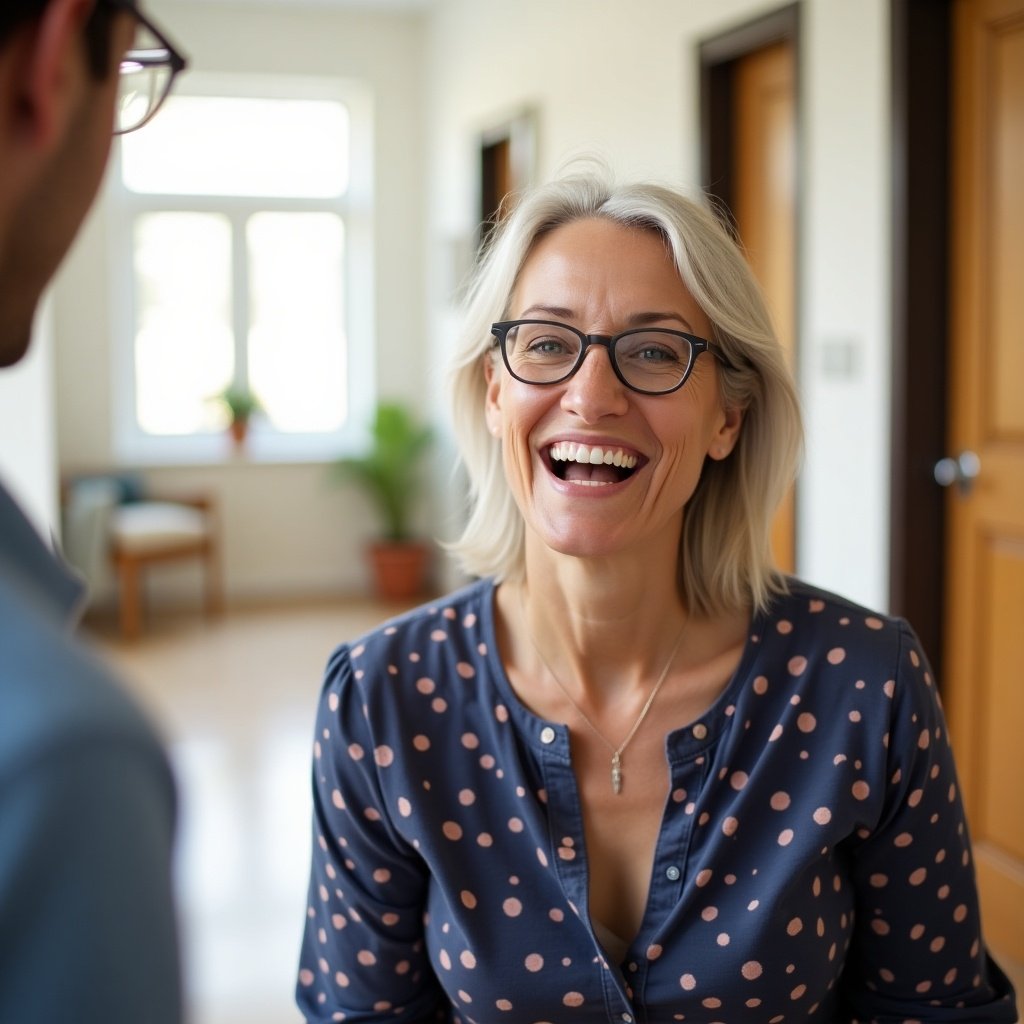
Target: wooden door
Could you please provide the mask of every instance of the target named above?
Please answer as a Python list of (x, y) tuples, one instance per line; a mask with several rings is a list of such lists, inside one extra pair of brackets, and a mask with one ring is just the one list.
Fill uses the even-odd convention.
[(512, 147), (510, 135), (503, 135), (491, 141), (482, 143), (480, 149), (480, 220), (481, 244), (485, 243), (488, 236), (500, 222), (505, 212), (503, 205), (506, 197), (513, 189)]
[[(738, 233), (753, 269), (766, 294), (777, 333), (795, 371), (796, 151), (795, 47), (787, 40), (753, 51), (736, 61), (733, 83), (734, 110), (732, 210)], [(772, 543), (776, 564), (786, 572), (796, 571), (794, 490), (790, 488), (773, 524)]]
[(536, 173), (536, 150), (537, 114), (531, 109), (526, 109), (510, 119), (491, 126), (481, 133), (479, 141), (479, 225), (478, 250), (483, 247), (492, 231), (511, 211), (510, 199), (514, 199), (514, 194), (528, 186), (534, 181)]
[(948, 576), (944, 692), (974, 843), (986, 935), (997, 956), (1021, 983), (1024, 966), (1024, 0), (956, 0), (953, 10), (954, 53), (949, 456), (977, 455), (977, 477), (949, 486), (947, 556)]

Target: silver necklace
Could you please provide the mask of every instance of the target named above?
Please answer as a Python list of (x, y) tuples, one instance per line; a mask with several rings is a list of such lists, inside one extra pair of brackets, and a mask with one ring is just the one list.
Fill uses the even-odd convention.
[(621, 744), (616, 748), (595, 725), (575, 700), (551, 668), (536, 642), (529, 628), (525, 603), (525, 593), (520, 591), (520, 603), (527, 635), (534, 650), (548, 673), (582, 719), (591, 730), (608, 748), (612, 752), (611, 763), (611, 782), (614, 795), (621, 794), (623, 786), (623, 769), (622, 754), (643, 722), (667, 676), (681, 643), (685, 627), (680, 630), (669, 656), (639, 715)]

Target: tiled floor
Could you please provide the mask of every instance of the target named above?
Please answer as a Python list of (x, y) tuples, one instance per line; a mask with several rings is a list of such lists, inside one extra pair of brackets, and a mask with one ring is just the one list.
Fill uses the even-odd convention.
[(167, 741), (180, 786), (181, 810), (178, 844), (178, 882), (190, 1024), (299, 1024), (292, 997), (307, 884), (310, 826), (309, 772), (314, 708), (324, 665), (334, 644), (357, 635), (395, 612), (395, 607), (338, 602), (230, 612), (214, 624), (193, 615), (178, 612), (154, 618), (140, 640), (124, 646), (104, 621), (93, 622), (89, 631), (120, 670), (126, 685), (148, 709)]

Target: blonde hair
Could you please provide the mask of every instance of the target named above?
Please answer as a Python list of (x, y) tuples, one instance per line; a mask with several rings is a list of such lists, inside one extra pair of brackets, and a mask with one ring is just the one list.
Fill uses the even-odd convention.
[(486, 428), (484, 362), (493, 356), (492, 322), (503, 319), (520, 270), (538, 240), (554, 228), (578, 219), (596, 218), (654, 231), (664, 240), (683, 283), (712, 324), (713, 339), (722, 347), (733, 368), (718, 368), (724, 405), (745, 410), (739, 439), (731, 455), (722, 461), (706, 460), (697, 488), (687, 505), (680, 539), (678, 577), (681, 596), (692, 615), (765, 607), (772, 593), (785, 590), (785, 580), (771, 560), (770, 533), (773, 515), (795, 475), (802, 447), (802, 424), (795, 388), (760, 290), (743, 255), (711, 208), (667, 186), (650, 183), (614, 184), (606, 173), (588, 172), (569, 175), (523, 194), (488, 246), (469, 291), (451, 373), (454, 432), (470, 482), (470, 512), (461, 538), (450, 546), (468, 573), (508, 580), (521, 579), (524, 569), (524, 523), (505, 479), (500, 442)]

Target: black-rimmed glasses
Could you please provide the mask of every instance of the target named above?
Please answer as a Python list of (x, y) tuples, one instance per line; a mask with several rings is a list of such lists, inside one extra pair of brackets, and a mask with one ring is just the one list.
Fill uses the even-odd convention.
[(554, 321), (526, 319), (494, 323), (490, 329), (497, 339), (506, 368), (512, 376), (523, 383), (542, 385), (562, 383), (574, 375), (582, 364), (589, 347), (596, 344), (607, 348), (612, 367), (619, 380), (631, 390), (648, 395), (668, 394), (681, 388), (687, 381), (700, 354), (708, 351), (728, 367), (732, 365), (714, 342), (680, 331), (663, 328), (636, 328), (614, 335), (588, 335), (572, 326)]
[(131, 46), (122, 58), (119, 70), (119, 89), (115, 116), (114, 135), (120, 135), (136, 130), (152, 119), (170, 93), (176, 76), (187, 67), (187, 60), (145, 14), (140, 11), (132, 0), (102, 0), (107, 6), (131, 13), (137, 21), (136, 35)]

